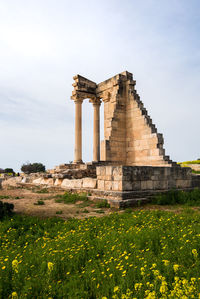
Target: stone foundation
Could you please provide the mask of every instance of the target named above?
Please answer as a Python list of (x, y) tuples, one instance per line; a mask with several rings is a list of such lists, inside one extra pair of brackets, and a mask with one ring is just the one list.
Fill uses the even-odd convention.
[(192, 177), (193, 177), (191, 169), (186, 167), (182, 168), (177, 166), (175, 167), (162, 167), (140, 166), (101, 166), (97, 168), (98, 190), (109, 191), (127, 191), (160, 190), (169, 190), (175, 188), (175, 189), (190, 188), (192, 187)]
[[(73, 164), (67, 164), (57, 167), (53, 170), (51, 170), (44, 174), (40, 173), (22, 176), (5, 180), (1, 183), (4, 188), (8, 185), (16, 186), (19, 184), (30, 184), (39, 185), (47, 187), (57, 187), (74, 192), (83, 192), (90, 193), (93, 199), (105, 199), (109, 202), (111, 206), (118, 207), (137, 205), (139, 201), (141, 203), (148, 202), (153, 195), (173, 189), (184, 190), (190, 190), (196, 187), (200, 187), (200, 175), (192, 174), (192, 170), (187, 167), (183, 168), (178, 166), (166, 167), (138, 166), (108, 165), (101, 163), (97, 164), (75, 164), (73, 170)], [(79, 178), (73, 178), (78, 175)], [(67, 178), (65, 178), (67, 173)]]

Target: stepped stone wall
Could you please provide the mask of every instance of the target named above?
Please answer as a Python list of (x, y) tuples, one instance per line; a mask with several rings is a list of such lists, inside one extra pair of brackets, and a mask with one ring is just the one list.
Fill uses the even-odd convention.
[(158, 134), (156, 128), (148, 114), (135, 89), (135, 82), (131, 73), (127, 72), (124, 72), (97, 85), (96, 93), (98, 97), (102, 99), (104, 103), (104, 139), (101, 143), (101, 160), (108, 161), (115, 161), (123, 165), (169, 166), (174, 164), (165, 153), (163, 146), (164, 141), (162, 134)]

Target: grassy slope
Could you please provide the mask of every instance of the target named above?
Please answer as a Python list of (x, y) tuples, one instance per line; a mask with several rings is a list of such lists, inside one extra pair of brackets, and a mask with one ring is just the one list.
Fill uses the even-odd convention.
[(200, 160), (191, 160), (193, 161), (189, 161), (179, 162), (178, 164), (184, 165), (185, 164), (200, 164)]

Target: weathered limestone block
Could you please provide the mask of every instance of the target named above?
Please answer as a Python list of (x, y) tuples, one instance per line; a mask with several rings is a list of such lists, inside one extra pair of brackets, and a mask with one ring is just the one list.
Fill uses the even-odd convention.
[(105, 190), (105, 181), (103, 180), (99, 180), (99, 178), (97, 182), (98, 186), (98, 189), (101, 190)]
[(135, 191), (141, 190), (141, 181), (133, 181), (132, 186), (132, 190)]
[(105, 181), (105, 190), (109, 191), (112, 190), (112, 181)]
[(58, 179), (60, 178), (56, 179), (54, 185), (59, 187), (59, 185), (60, 187), (63, 181), (63, 179)]
[(145, 181), (141, 181), (141, 190), (152, 190), (154, 188), (153, 181), (149, 180)]
[(81, 179), (70, 180), (68, 179), (64, 179), (61, 184), (61, 187), (64, 188), (70, 189), (77, 188), (82, 188), (82, 186), (83, 180)]
[(200, 175), (194, 175), (193, 173), (192, 178), (192, 187), (196, 188), (196, 187), (200, 188)]
[(13, 178), (8, 178), (3, 180), (1, 184), (3, 188), (8, 187), (6, 186), (11, 186), (16, 187), (18, 183), (21, 183), (22, 179), (22, 177), (11, 177)]
[(54, 185), (54, 179), (53, 178), (49, 178), (48, 180), (47, 178), (47, 185), (52, 186)]
[(30, 178), (28, 177), (23, 177), (21, 181), (21, 183), (27, 183), (31, 182)]
[(83, 183), (83, 188), (87, 188), (94, 189), (97, 187), (97, 179), (89, 178), (84, 178), (82, 179)]
[(176, 180), (176, 188), (187, 188), (191, 187), (191, 180)]
[(113, 166), (106, 166), (105, 169), (105, 173), (106, 175), (111, 177), (113, 173), (113, 175), (115, 175), (115, 171), (114, 173), (115, 169), (113, 169)]
[(40, 178), (38, 178), (32, 181), (33, 184), (40, 185), (43, 179), (41, 176)]
[(123, 181), (123, 191), (129, 191), (133, 190), (133, 183), (130, 181)]
[(43, 177), (40, 184), (43, 185), (47, 185), (48, 179), (44, 178)]
[(119, 184), (119, 182), (117, 181), (112, 181), (112, 190), (115, 191), (120, 191)]
[(156, 190), (166, 190), (170, 189), (168, 187), (168, 181), (162, 180), (158, 180), (160, 181), (153, 181), (153, 189)]

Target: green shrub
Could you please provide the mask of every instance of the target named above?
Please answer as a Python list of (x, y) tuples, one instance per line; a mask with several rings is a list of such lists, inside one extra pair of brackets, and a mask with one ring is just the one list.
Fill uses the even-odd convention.
[(152, 203), (160, 205), (167, 205), (184, 204), (190, 206), (200, 205), (200, 190), (197, 188), (196, 188), (191, 191), (172, 190), (166, 193), (163, 193), (155, 196), (152, 202)]
[(33, 173), (41, 172), (45, 172), (45, 166), (41, 163), (36, 163), (30, 164), (32, 163), (26, 163), (28, 164), (23, 164), (21, 168), (21, 172), (22, 170), (23, 172), (28, 174)]
[(14, 207), (14, 205), (6, 202), (4, 204), (1, 200), (0, 203), (0, 218), (1, 220), (4, 216), (11, 215), (13, 211)]
[(62, 195), (57, 195), (55, 201), (55, 202), (60, 203), (69, 204), (73, 204), (77, 202), (78, 201), (88, 201), (87, 195), (85, 193), (79, 194), (66, 192)]

